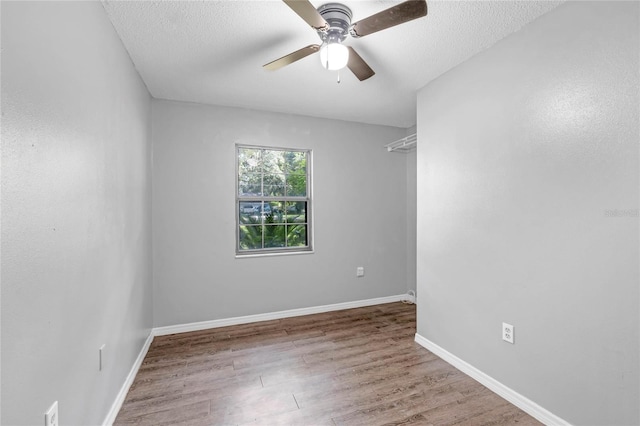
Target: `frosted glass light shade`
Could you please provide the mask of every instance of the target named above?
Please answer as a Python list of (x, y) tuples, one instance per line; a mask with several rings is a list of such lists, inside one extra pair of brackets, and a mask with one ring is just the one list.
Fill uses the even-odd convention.
[(345, 67), (347, 64), (349, 56), (349, 52), (347, 47), (339, 43), (324, 43), (320, 49), (320, 57), (322, 65), (329, 70), (339, 70)]

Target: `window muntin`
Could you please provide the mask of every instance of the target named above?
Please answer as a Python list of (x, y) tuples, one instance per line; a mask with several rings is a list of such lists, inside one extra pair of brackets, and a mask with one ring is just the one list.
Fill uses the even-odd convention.
[(236, 145), (236, 178), (237, 183), (236, 200), (237, 236), (236, 253), (240, 255), (245, 254), (278, 253), (312, 251), (311, 236), (310, 205), (311, 151), (304, 150)]

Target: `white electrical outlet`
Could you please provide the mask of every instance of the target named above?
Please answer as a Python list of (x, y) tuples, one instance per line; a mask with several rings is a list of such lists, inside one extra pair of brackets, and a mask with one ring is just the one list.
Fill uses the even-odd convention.
[(58, 401), (55, 401), (52, 405), (45, 413), (45, 426), (58, 426)]
[(502, 325), (502, 339), (507, 342), (514, 344), (514, 326), (503, 322)]
[(356, 276), (359, 277), (364, 277), (365, 273), (364, 272), (364, 267), (357, 267)]

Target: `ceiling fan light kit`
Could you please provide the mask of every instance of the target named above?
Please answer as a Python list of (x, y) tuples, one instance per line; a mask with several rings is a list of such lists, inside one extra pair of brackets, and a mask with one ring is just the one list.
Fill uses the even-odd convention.
[(349, 52), (348, 48), (340, 43), (324, 43), (320, 49), (320, 56), (321, 64), (327, 69), (331, 71), (339, 70), (343, 68), (347, 65), (349, 57)]
[(352, 14), (350, 9), (343, 5), (336, 3), (329, 3), (319, 7), (318, 11), (322, 17), (329, 24), (329, 29), (325, 31), (317, 31), (323, 42), (320, 49), (320, 56), (321, 64), (327, 69), (332, 71), (339, 70), (347, 66), (349, 55), (348, 48), (342, 44), (346, 37), (351, 21)]
[(347, 66), (354, 75), (362, 82), (376, 74), (352, 47), (342, 44), (348, 35), (358, 38), (422, 17), (427, 14), (426, 0), (411, 0), (405, 1), (355, 23), (351, 25), (352, 11), (347, 7), (339, 3), (328, 3), (321, 6), (317, 9), (307, 0), (283, 0), (287, 5), (316, 31), (322, 41), (321, 45), (310, 45), (264, 65), (265, 69), (276, 70), (319, 51), (321, 63), (328, 70), (338, 70)]

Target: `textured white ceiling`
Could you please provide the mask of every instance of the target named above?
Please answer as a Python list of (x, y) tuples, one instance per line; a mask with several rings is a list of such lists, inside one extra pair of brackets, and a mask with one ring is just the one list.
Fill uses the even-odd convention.
[[(321, 66), (318, 55), (312, 55), (277, 71), (265, 71), (262, 65), (319, 40), (317, 34), (283, 2), (278, 0), (248, 1), (122, 1), (102, 0), (108, 15), (150, 92), (155, 98), (248, 108), (402, 127), (415, 125), (416, 91), (435, 78), (562, 3), (558, 1), (428, 1), (428, 16), (358, 39), (348, 38), (345, 43), (354, 47), (377, 74), (361, 83), (348, 69), (340, 71), (341, 84), (336, 84), (338, 73), (327, 71)], [(353, 23), (400, 2), (386, 0), (344, 0), (343, 4), (352, 9)], [(316, 8), (328, 1), (311, 0)]]

